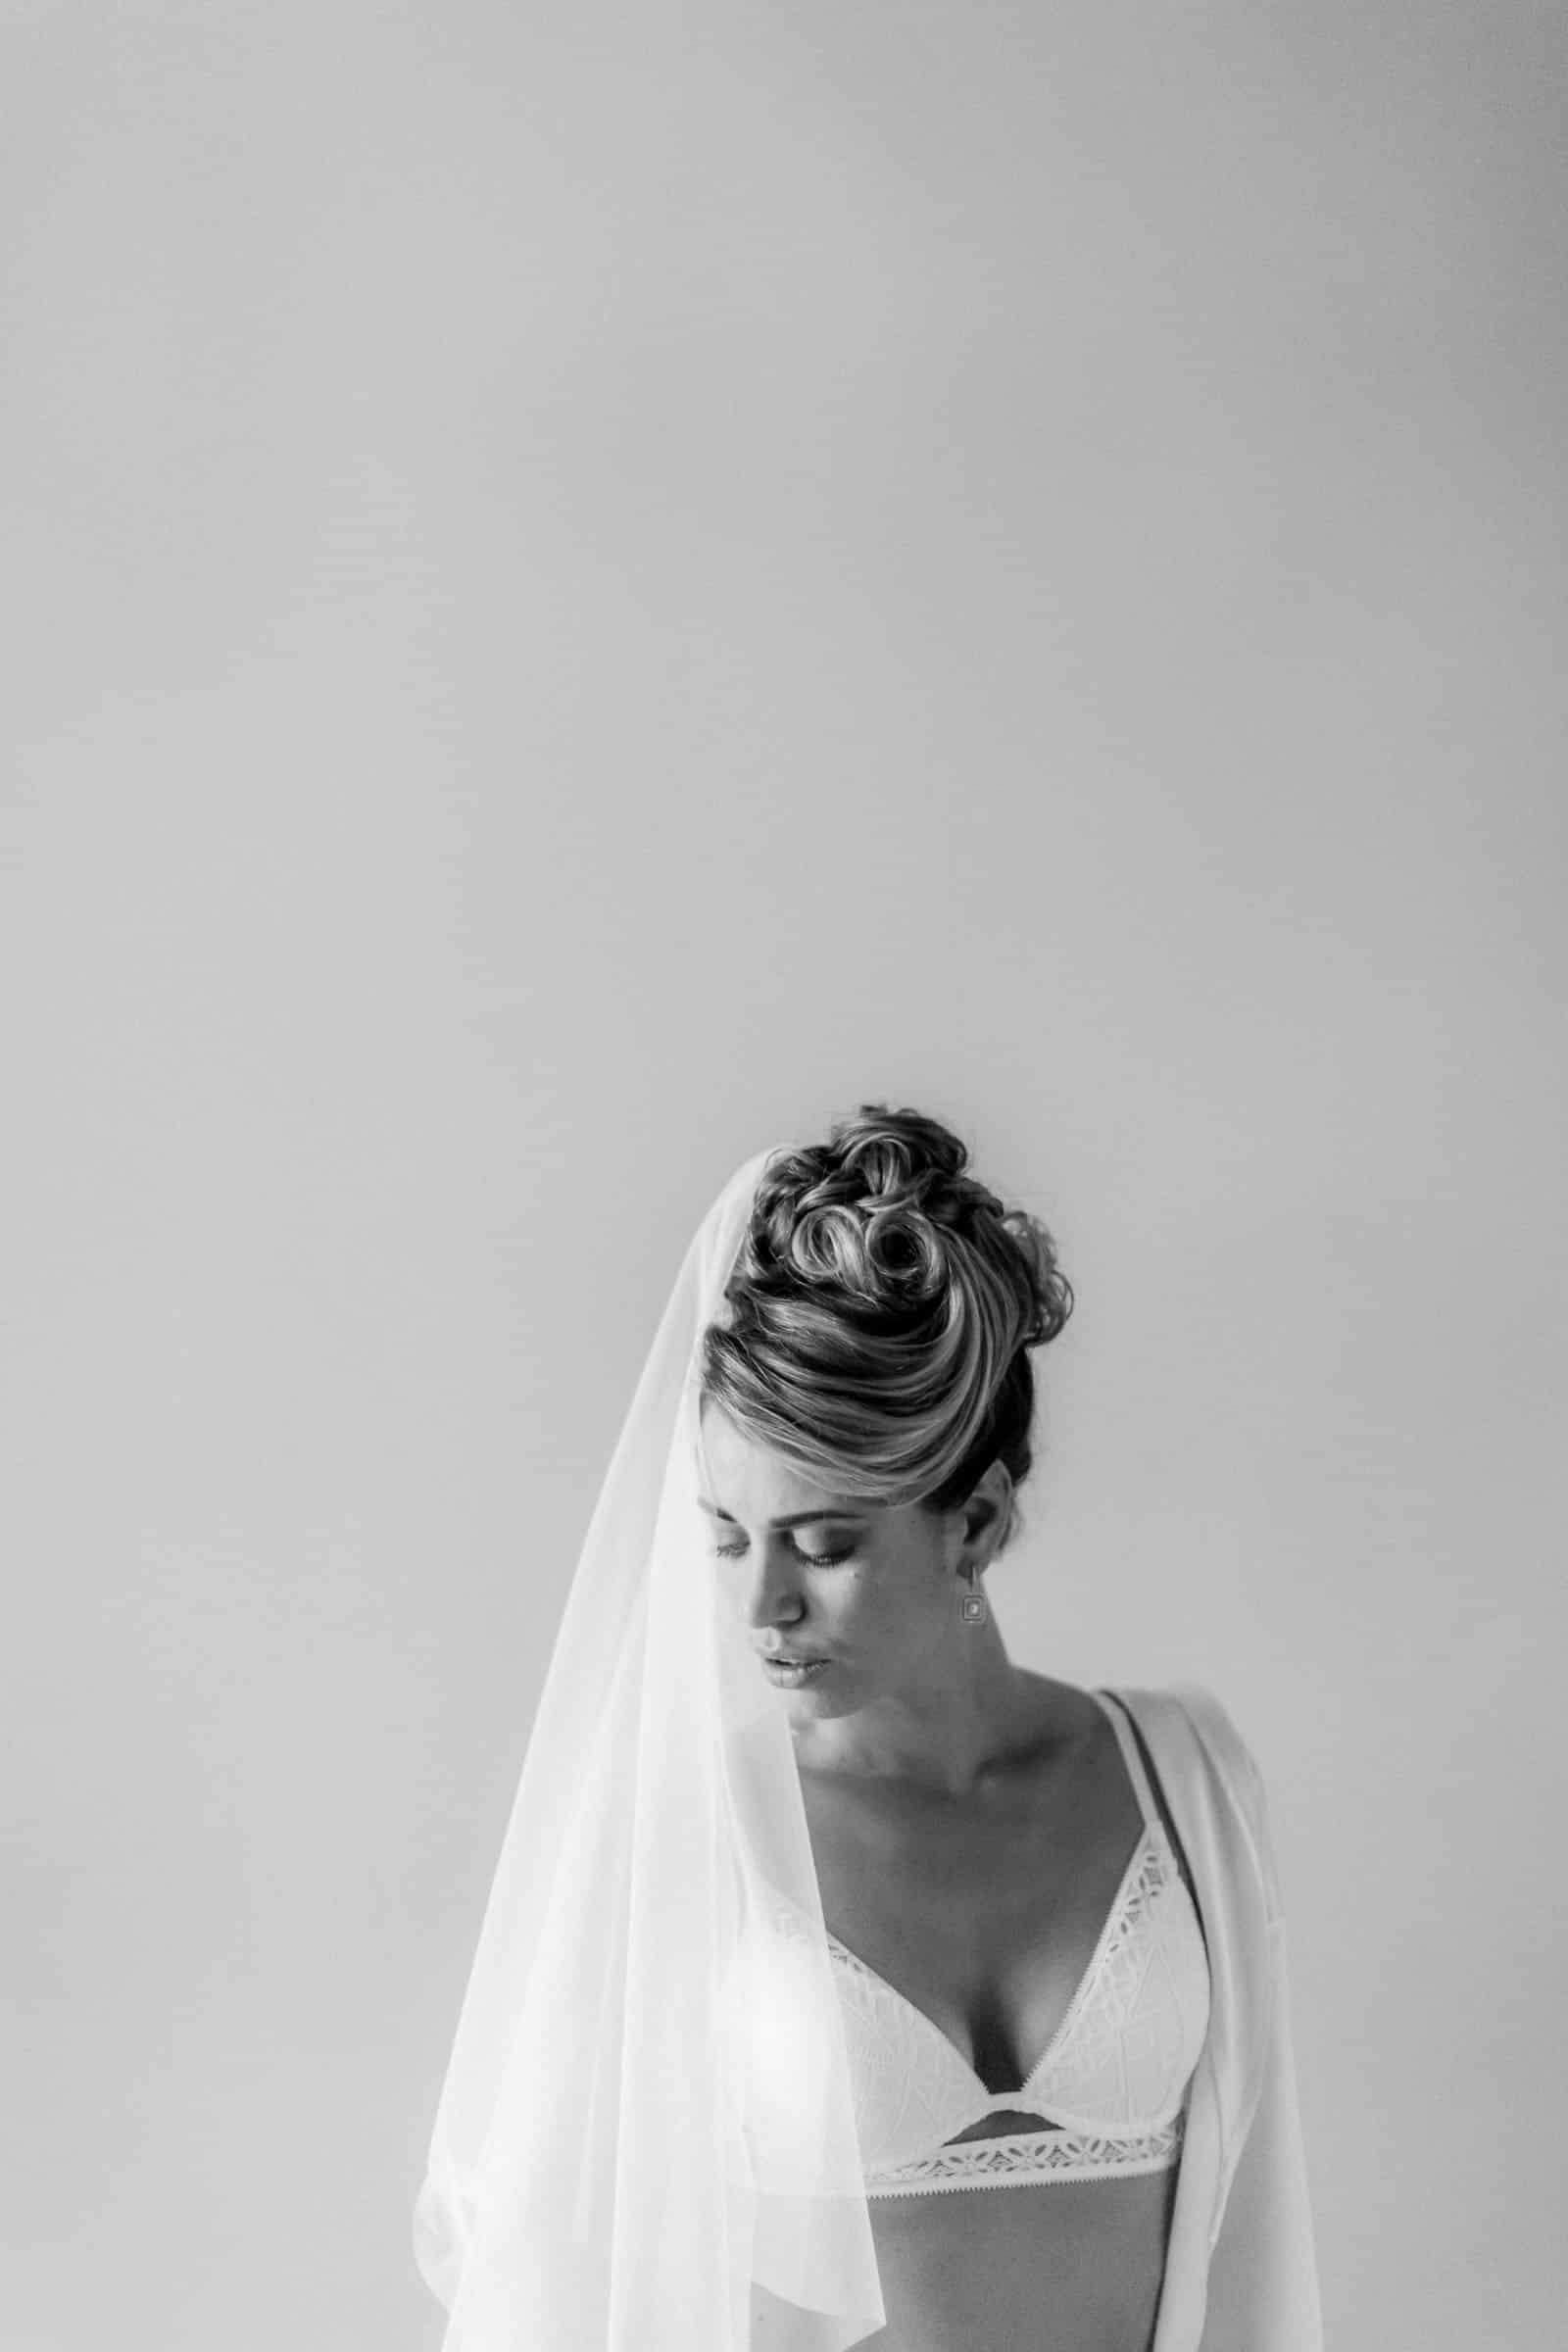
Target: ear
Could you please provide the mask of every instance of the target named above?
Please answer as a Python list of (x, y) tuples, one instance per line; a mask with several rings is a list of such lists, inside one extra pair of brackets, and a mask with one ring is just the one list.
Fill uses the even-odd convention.
[(970, 1568), (983, 1569), (993, 1557), (1012, 1522), (1013, 1483), (1009, 1472), (999, 1458), (991, 1463), (962, 1506), (963, 1536), (958, 1561), (959, 1572), (967, 1573)]

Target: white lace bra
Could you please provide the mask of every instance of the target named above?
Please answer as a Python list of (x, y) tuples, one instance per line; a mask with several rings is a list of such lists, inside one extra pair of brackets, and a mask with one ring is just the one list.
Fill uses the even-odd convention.
[[(1085, 1973), (1048, 2046), (1018, 2088), (992, 2093), (944, 2031), (836, 1937), (827, 1937), (850, 2061), (857, 2130), (868, 2197), (1128, 2176), (1164, 2170), (1179, 2158), (1186, 2092), (1208, 2029), (1209, 1981), (1202, 1933), (1121, 1705), (1094, 1692), (1111, 1721), (1139, 1797), (1145, 1825)], [(775, 2077), (775, 2094), (787, 2096), (790, 2072), (808, 2061), (790, 2000), (787, 1964), (763, 1984), (753, 1978), (749, 2056), (755, 2096), (759, 2067)], [(1047, 2128), (956, 2140), (986, 2115), (1005, 2111), (1049, 2117)], [(779, 1897), (771, 1907), (770, 1929), (785, 1951), (808, 1934), (798, 1911)]]

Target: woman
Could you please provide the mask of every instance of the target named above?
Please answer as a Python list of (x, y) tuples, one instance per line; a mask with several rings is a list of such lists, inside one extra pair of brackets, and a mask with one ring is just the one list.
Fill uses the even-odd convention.
[(1315, 2352), (1322, 2339), (1291, 2052), (1280, 1894), (1257, 1772), (1228, 1716), (1207, 1690), (1088, 1691), (1010, 1662), (982, 1581), (1019, 1535), (1035, 1405), (1030, 1351), (1058, 1334), (1072, 1306), (1050, 1235), (969, 1176), (963, 1144), (924, 1114), (869, 1103), (819, 1146), (767, 1152), (732, 1177), (689, 1251), (588, 1535), (539, 1711), (442, 2098), (416, 2231), (420, 2269), (451, 2313), (444, 2352), (512, 2352), (514, 2346), (799, 2352)]

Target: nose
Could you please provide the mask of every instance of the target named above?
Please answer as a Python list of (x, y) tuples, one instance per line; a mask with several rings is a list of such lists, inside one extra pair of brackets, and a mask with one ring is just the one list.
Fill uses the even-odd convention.
[(787, 1546), (770, 1549), (764, 1542), (756, 1555), (758, 1564), (752, 1569), (745, 1603), (746, 1623), (755, 1632), (770, 1626), (792, 1626), (799, 1622), (805, 1603), (797, 1570), (791, 1566)]

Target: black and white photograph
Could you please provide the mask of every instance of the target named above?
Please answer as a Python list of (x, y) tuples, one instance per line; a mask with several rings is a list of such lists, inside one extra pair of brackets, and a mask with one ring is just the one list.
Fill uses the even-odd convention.
[(1568, 14), (1540, 0), (2, 0), (0, 1017), (4, 1021), (0, 1732), (6, 2142), (0, 2278), (3, 2352), (1547, 2352), (1564, 2340), (1568, 2056), (1555, 1925), (1568, 1625)]

